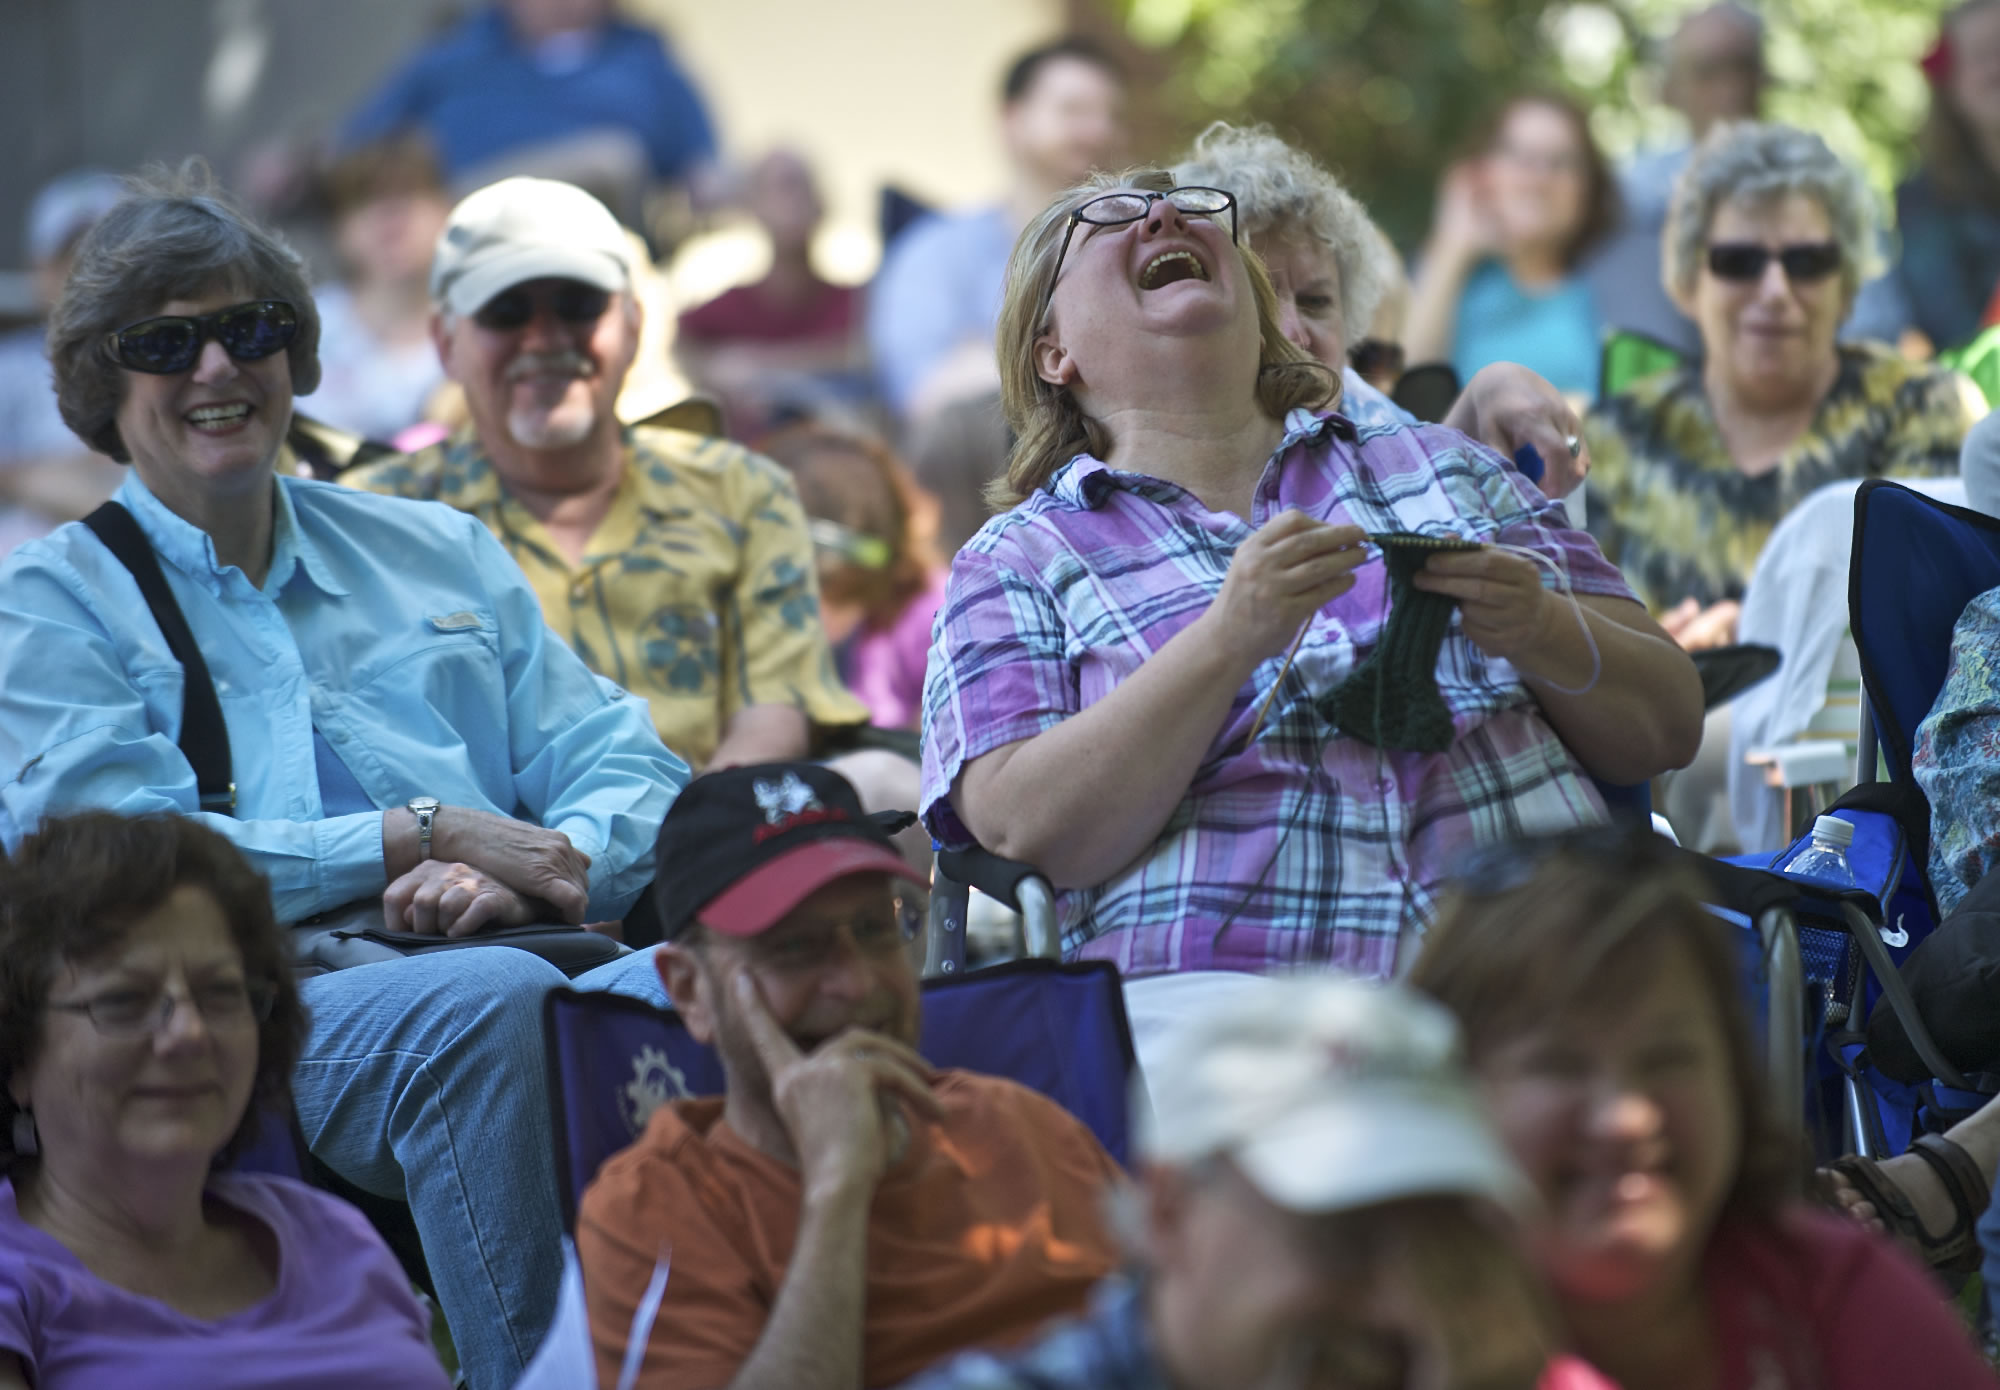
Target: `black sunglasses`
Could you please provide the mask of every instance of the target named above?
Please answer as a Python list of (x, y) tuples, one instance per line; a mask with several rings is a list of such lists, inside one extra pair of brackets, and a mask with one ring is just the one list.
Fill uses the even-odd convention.
[(1238, 241), (1237, 204), (1234, 195), (1224, 190), (1202, 186), (1185, 186), (1162, 192), (1125, 191), (1110, 193), (1088, 200), (1070, 212), (1056, 262), (1041, 304), (1038, 322), (1046, 319), (1051, 299), (1077, 225), (1083, 223), (1099, 226), (1117, 226), (1140, 220), (1148, 215), (1154, 203), (1164, 200), (1184, 215), (1211, 219), (1228, 210), (1232, 245)]
[(113, 360), (131, 370), (151, 374), (175, 374), (189, 370), (197, 363), (204, 345), (212, 337), (237, 361), (257, 361), (284, 350), (292, 341), (298, 328), (297, 314), (292, 304), (277, 299), (239, 304), (199, 316), (164, 316), (145, 320), (109, 334), (107, 342)]
[(475, 312), (473, 318), (481, 327), (498, 332), (511, 332), (526, 326), (537, 312), (538, 302), (546, 302), (557, 319), (568, 325), (594, 324), (604, 313), (612, 297), (606, 291), (580, 282), (561, 281), (542, 296), (532, 295), (526, 287), (519, 286), (500, 293)]
[(1761, 279), (1773, 258), (1781, 264), (1789, 281), (1802, 283), (1821, 280), (1835, 273), (1842, 265), (1840, 244), (1833, 242), (1791, 244), (1774, 249), (1760, 243), (1712, 243), (1707, 249), (1707, 262), (1710, 273), (1723, 280), (1750, 282)]

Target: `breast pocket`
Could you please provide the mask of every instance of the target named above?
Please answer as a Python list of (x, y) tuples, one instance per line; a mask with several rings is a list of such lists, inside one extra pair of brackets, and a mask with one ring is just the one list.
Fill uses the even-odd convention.
[(462, 745), (476, 762), (495, 757), (501, 767), (508, 762), (506, 688), (497, 620), (489, 609), (463, 609), (421, 615), (401, 628), (364, 670), (356, 670), (347, 684), (347, 697), (364, 708), (371, 723), (377, 720), (408, 738), (435, 747)]

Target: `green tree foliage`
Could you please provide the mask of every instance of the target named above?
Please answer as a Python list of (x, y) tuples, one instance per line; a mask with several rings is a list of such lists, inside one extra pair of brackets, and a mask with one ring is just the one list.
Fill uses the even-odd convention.
[[(1096, 0), (1140, 47), (1158, 52), (1165, 77), (1140, 93), (1148, 148), (1175, 148), (1210, 119), (1268, 122), (1339, 170), (1401, 246), (1415, 245), (1427, 225), (1439, 175), (1451, 160), (1470, 151), (1500, 100), (1514, 91), (1537, 86), (1565, 90), (1584, 102), (1606, 152), (1619, 158), (1646, 144), (1683, 138), (1679, 119), (1658, 104), (1656, 47), (1697, 3), (1683, 0), (1259, 0)], [(1772, 0), (1756, 7), (1767, 25), (1767, 60), (1774, 82), (1765, 114), (1821, 132), (1840, 153), (1861, 163), (1883, 198), (1915, 158), (1911, 143), (1929, 98), (1917, 61), (1934, 40), (1945, 0)]]

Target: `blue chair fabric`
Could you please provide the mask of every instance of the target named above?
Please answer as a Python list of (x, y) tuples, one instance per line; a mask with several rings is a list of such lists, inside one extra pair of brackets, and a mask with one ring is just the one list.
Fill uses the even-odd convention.
[(1943, 684), (1953, 630), (1966, 602), (2000, 584), (2000, 518), (1940, 502), (1884, 479), (1870, 479), (1858, 487), (1849, 591), (1850, 624), (1859, 654), (1870, 712), (1892, 782), (1909, 783), (1915, 731), (1935, 702)]
[[(1127, 1098), (1136, 1063), (1119, 974), (1110, 963), (1026, 960), (924, 981), (921, 1051), (936, 1067), (974, 1071), (1015, 1081), (1051, 1098), (1084, 1123), (1118, 1162), (1126, 1163), (1131, 1151)], [(566, 1229), (573, 1231), (581, 1194), (605, 1160), (634, 1139), (660, 1103), (719, 1094), (725, 1089), (722, 1068), (714, 1050), (692, 1038), (678, 1014), (634, 998), (558, 987), (544, 1001), (544, 1031), (558, 1179)]]

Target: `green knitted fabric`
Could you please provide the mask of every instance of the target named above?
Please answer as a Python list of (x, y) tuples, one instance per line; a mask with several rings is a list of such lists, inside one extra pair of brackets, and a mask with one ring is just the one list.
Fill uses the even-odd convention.
[(1448, 749), (1454, 736), (1451, 714), (1436, 686), (1435, 671), (1455, 602), (1451, 597), (1416, 589), (1411, 582), (1433, 552), (1478, 549), (1476, 543), (1404, 533), (1383, 533), (1368, 538), (1382, 549), (1390, 586), (1390, 612), (1373, 651), (1322, 702), (1323, 713), (1338, 730), (1379, 748), (1435, 753)]

